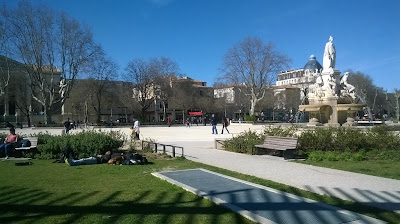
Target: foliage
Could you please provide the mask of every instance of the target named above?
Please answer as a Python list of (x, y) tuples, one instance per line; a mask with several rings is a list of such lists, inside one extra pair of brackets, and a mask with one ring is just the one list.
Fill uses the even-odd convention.
[(150, 138), (147, 138), (143, 140), (146, 143), (143, 143), (142, 152), (147, 153), (152, 153), (153, 151), (153, 146), (155, 142), (155, 140)]
[(308, 154), (307, 160), (312, 161), (361, 161), (366, 159), (367, 155), (365, 150), (361, 150), (355, 153), (353, 153), (348, 149), (346, 149), (346, 150), (342, 152), (334, 151), (313, 151)]
[(97, 154), (103, 154), (107, 151), (115, 149), (121, 147), (125, 137), (121, 132), (113, 131), (108, 132), (94, 131), (86, 131), (75, 134), (59, 136), (54, 136), (47, 133), (40, 133), (37, 135), (38, 139), (38, 144), (39, 158), (48, 159), (52, 159), (59, 158), (63, 151), (66, 146), (70, 146), (73, 150), (77, 158), (99, 155)]
[(250, 121), (254, 122), (258, 119), (253, 115), (246, 115), (245, 117), (245, 121)]
[(304, 131), (299, 138), (300, 149), (304, 151), (312, 151), (316, 150), (325, 151), (344, 151), (346, 148), (352, 152), (357, 152), (361, 150), (375, 150), (396, 149), (400, 149), (400, 136), (392, 131), (387, 126), (377, 126), (365, 131), (359, 129), (343, 128), (327, 128), (329, 129), (320, 128), (310, 131)]
[(270, 126), (265, 128), (264, 131), (265, 134), (271, 136), (291, 137), (295, 137), (296, 135), (296, 133), (299, 129), (299, 127), (295, 125), (293, 125), (286, 127), (280, 125), (278, 126)]
[(253, 149), (254, 145), (260, 144), (264, 141), (264, 136), (254, 131), (245, 131), (239, 135), (230, 139), (226, 140), (224, 143), (225, 150), (235, 152), (241, 153), (252, 154)]

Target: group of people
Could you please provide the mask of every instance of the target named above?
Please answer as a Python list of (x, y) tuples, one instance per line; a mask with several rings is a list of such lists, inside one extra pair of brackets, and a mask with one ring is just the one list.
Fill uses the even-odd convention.
[[(211, 121), (212, 129), (212, 134), (218, 134), (217, 127), (217, 119), (213, 113)], [(228, 133), (229, 135), (229, 131), (227, 127), (229, 126), (229, 122), (227, 118), (225, 116), (222, 121), (222, 127), (221, 134), (223, 134), (224, 130), (225, 129)]]
[(124, 153), (107, 151), (104, 155), (99, 155), (91, 157), (79, 159), (75, 159), (73, 151), (68, 145), (64, 150), (65, 163), (71, 166), (87, 165), (100, 164), (106, 163), (114, 165), (142, 165), (148, 163), (147, 158), (137, 153), (128, 152)]
[(76, 121), (72, 121), (72, 123), (68, 117), (67, 121), (64, 122), (64, 129), (66, 134), (68, 134), (70, 130), (75, 129), (76, 129), (79, 123), (79, 120), (78, 123)]
[(15, 129), (12, 127), (10, 128), (10, 132), (7, 136), (4, 141), (0, 146), (0, 150), (1, 154), (4, 150), (5, 154), (5, 159), (8, 159), (10, 155), (15, 148), (19, 139), (18, 140), (19, 136), (15, 133)]

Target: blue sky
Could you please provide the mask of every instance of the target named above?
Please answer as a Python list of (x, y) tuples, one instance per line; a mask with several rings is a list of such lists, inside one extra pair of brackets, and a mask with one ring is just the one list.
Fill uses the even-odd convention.
[[(336, 68), (343, 72), (349, 69), (364, 72), (372, 77), (375, 84), (392, 92), (394, 88), (400, 88), (400, 0), (352, 0), (316, 0), (312, 1), (282, 0), (278, 1), (266, 0), (196, 0), (45, 0), (32, 0), (33, 3), (41, 3), (57, 10), (63, 10), (71, 16), (92, 27), (95, 40), (101, 44), (109, 56), (118, 63), (122, 71), (129, 61), (135, 58), (145, 58), (164, 56), (175, 60), (180, 66), (181, 72), (193, 78), (207, 81), (208, 86), (212, 85), (219, 73), (223, 55), (234, 45), (248, 36), (256, 36), (267, 42), (272, 41), (278, 50), (292, 59), (291, 68), (302, 68), (313, 53), (321, 64), (324, 47), (330, 35), (334, 36), (334, 43), (337, 51)], [(2, 0), (11, 5), (17, 5), (13, 0)]]

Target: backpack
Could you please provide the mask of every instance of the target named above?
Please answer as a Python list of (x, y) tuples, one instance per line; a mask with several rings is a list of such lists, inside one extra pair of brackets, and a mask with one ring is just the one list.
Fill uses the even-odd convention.
[(21, 147), (23, 144), (23, 147), (30, 147), (31, 146), (31, 142), (27, 139), (23, 139), (20, 141)]

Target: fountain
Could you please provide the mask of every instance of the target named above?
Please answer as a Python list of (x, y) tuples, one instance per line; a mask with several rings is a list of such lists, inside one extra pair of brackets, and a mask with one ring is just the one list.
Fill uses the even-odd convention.
[(336, 51), (333, 42), (333, 37), (331, 36), (326, 44), (323, 59), (323, 69), (317, 75), (315, 84), (309, 86), (308, 95), (308, 105), (300, 105), (298, 110), (305, 112), (309, 112), (310, 116), (307, 126), (319, 126), (321, 125), (334, 127), (343, 126), (356, 126), (353, 116), (355, 112), (362, 110), (365, 105), (356, 103), (356, 96), (354, 86), (347, 82), (347, 78), (351, 74), (347, 72), (340, 76), (341, 72), (335, 68), (336, 56)]

